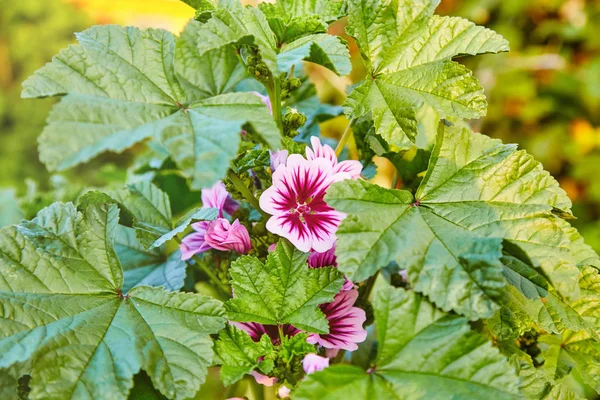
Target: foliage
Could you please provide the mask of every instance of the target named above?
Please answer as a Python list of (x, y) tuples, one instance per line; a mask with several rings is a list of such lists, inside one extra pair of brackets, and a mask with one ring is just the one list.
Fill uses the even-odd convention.
[[(487, 105), (479, 79), (455, 57), (508, 51), (508, 41), (499, 34), (461, 18), (434, 15), (438, 0), (350, 0), (346, 1), (284, 0), (251, 8), (234, 1), (185, 1), (198, 11), (179, 37), (164, 30), (98, 25), (77, 34), (78, 43), (64, 49), (23, 83), (23, 98), (59, 97), (39, 138), (40, 158), (50, 171), (69, 170), (107, 153), (137, 149), (131, 168), (110, 185), (57, 183), (55, 191), (0, 192), (3, 228), (0, 232), (0, 380), (3, 398), (123, 398), (142, 396), (178, 399), (210, 396), (209, 367), (217, 367), (228, 397), (257, 396), (259, 382), (297, 399), (381, 398), (385, 399), (578, 398), (571, 382), (577, 378), (599, 393), (600, 334), (600, 258), (569, 223), (574, 218), (571, 201), (557, 181), (526, 151), (476, 132), (464, 120), (484, 116)], [(350, 121), (335, 149), (321, 144), (318, 123), (341, 114), (342, 108), (322, 104), (306, 72), (316, 64), (335, 75), (349, 75), (351, 67), (348, 37), (337, 36), (329, 25), (347, 16), (347, 31), (358, 47), (368, 77), (352, 88), (342, 109)], [(390, 159), (401, 182), (388, 189), (362, 178), (372, 176), (375, 155)], [(294, 230), (297, 245), (308, 236), (328, 251), (303, 253), (288, 240)], [(315, 356), (323, 365), (306, 366)], [(355, 147), (344, 151), (351, 136)], [(359, 348), (348, 358), (343, 352)]]

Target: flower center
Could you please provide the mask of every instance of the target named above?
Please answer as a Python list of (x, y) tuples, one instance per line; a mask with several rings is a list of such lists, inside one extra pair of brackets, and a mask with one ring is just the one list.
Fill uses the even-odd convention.
[(302, 204), (297, 206), (296, 211), (297, 212), (301, 214), (309, 213), (311, 211), (310, 207), (306, 204)]

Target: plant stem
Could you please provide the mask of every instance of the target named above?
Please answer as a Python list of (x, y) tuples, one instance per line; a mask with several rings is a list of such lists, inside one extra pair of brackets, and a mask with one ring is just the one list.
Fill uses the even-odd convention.
[(284, 135), (283, 123), (282, 118), (281, 95), (281, 83), (279, 77), (273, 77), (273, 85), (272, 89), (268, 91), (269, 96), (272, 108), (273, 117), (279, 129), (282, 136)]
[(258, 199), (254, 195), (246, 186), (237, 175), (230, 170), (228, 173), (228, 177), (233, 184), (236, 188), (253, 207), (258, 211), (266, 218), (270, 218), (270, 215), (264, 212), (260, 207)]
[(349, 138), (352, 134), (352, 132), (351, 128), (354, 123), (355, 119), (351, 119), (353, 120), (350, 120), (345, 130), (342, 135), (338, 144), (335, 150), (337, 156), (339, 157), (339, 156), (343, 150), (346, 143)]
[[(228, 296), (230, 295), (229, 287), (221, 282), (221, 281), (213, 271), (204, 264), (200, 258), (193, 254), (192, 258), (195, 262), (198, 267), (207, 275), (212, 283), (224, 294)], [(181, 240), (175, 235), (175, 239), (181, 246)]]

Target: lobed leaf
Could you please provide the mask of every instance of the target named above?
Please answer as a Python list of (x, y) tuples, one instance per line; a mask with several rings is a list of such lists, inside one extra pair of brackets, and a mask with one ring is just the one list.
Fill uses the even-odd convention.
[(193, 396), (203, 381), (212, 360), (212, 343), (208, 335), (219, 331), (224, 325), (223, 309), (220, 302), (200, 295), (168, 292), (163, 289), (140, 286), (131, 289), (126, 296), (122, 294), (123, 273), (113, 245), (118, 219), (117, 205), (90, 205), (83, 214), (77, 212), (73, 205), (57, 203), (41, 211), (35, 219), (0, 231), (0, 273), (3, 278), (0, 282), (0, 321), (0, 369), (30, 363), (21, 372), (31, 376), (31, 399), (61, 399), (68, 398), (125, 399), (133, 384), (133, 376), (142, 368), (147, 372), (156, 388), (170, 398), (181, 399)]
[(331, 302), (343, 285), (344, 277), (334, 268), (310, 269), (307, 263), (307, 255), (295, 249), (288, 243), (280, 242), (275, 250), (269, 254), (265, 263), (252, 256), (243, 256), (233, 262), (230, 270), (232, 287), (235, 297), (226, 303), (228, 314), (232, 320), (242, 322), (255, 322), (271, 325), (291, 324), (298, 328), (309, 332), (328, 333), (328, 324), (323, 313), (317, 308), (319, 304)]
[(348, 4), (349, 10), (349, 34), (355, 38), (365, 61), (371, 79), (354, 90), (349, 96), (344, 106), (346, 115), (353, 120), (371, 114), (376, 130), (389, 144), (405, 149), (414, 144), (417, 131), (416, 111), (424, 104), (431, 106), (443, 117), (450, 116), (465, 118), (476, 118), (485, 114), (487, 104), (479, 83), (466, 68), (450, 61), (455, 56), (465, 54), (472, 55), (508, 51), (508, 42), (495, 32), (475, 25), (461, 18), (433, 16), (433, 12), (440, 0), (412, 0), (399, 2), (390, 0), (350, 0)]
[(345, 181), (332, 185), (326, 196), (326, 201), (338, 210), (349, 214), (338, 230), (337, 256), (340, 270), (356, 281), (363, 280), (391, 262), (396, 261), (400, 267), (408, 269), (408, 279), (414, 289), (427, 295), (442, 309), (455, 311), (472, 319), (490, 318), (496, 309), (495, 294), (503, 281), (493, 266), (480, 270), (469, 268), (460, 257), (482, 238), (503, 238), (515, 243), (537, 262), (560, 294), (577, 298), (578, 290), (577, 283), (579, 272), (576, 259), (570, 250), (571, 238), (565, 230), (565, 223), (551, 212), (556, 208), (569, 212), (570, 201), (554, 179), (527, 153), (484, 136), (473, 133), (467, 128), (441, 126), (427, 173), (416, 193), (416, 200), (410, 192), (386, 189), (363, 181)]

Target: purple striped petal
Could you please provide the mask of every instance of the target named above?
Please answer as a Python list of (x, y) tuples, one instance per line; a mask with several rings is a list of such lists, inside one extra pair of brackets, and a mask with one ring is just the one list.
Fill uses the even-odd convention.
[(320, 335), (318, 334), (312, 334), (308, 337), (307, 342), (313, 344), (318, 344), (329, 349), (342, 349), (350, 351), (354, 351), (358, 348), (357, 343), (363, 342), (367, 336), (367, 332), (362, 326), (366, 319), (366, 315), (364, 310), (353, 306), (358, 296), (358, 290), (341, 291), (335, 298), (333, 302), (320, 305), (321, 310), (325, 315), (329, 323), (329, 333)]

